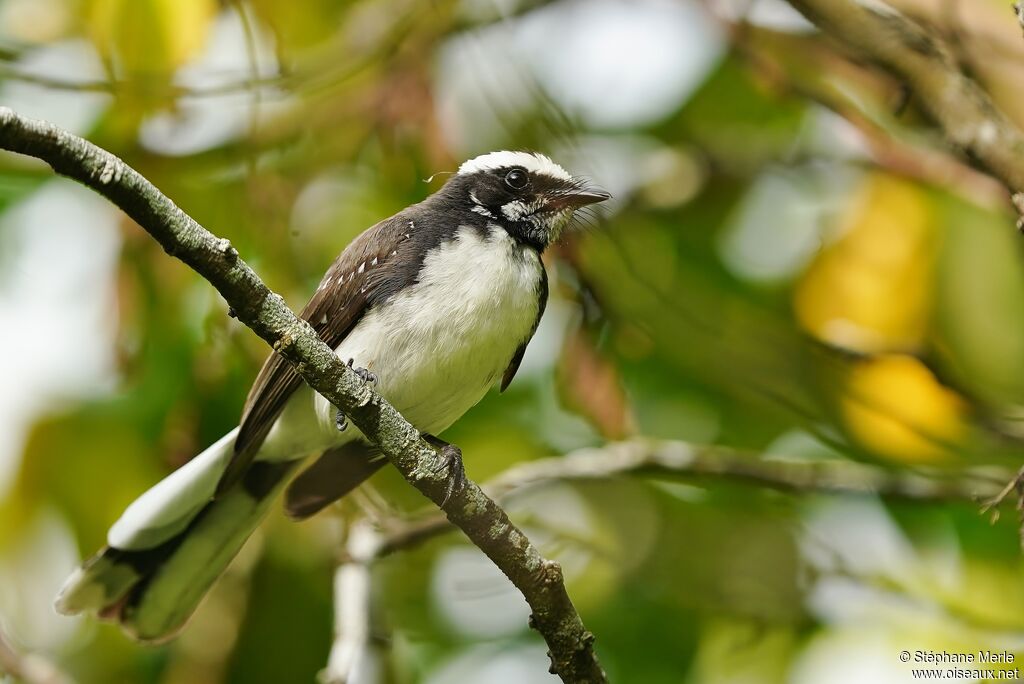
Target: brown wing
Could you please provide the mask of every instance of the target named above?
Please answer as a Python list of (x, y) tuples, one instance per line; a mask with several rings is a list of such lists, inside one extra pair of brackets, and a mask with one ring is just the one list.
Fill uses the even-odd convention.
[[(330, 347), (336, 348), (358, 321), (369, 306), (391, 295), (418, 272), (418, 264), (411, 249), (413, 225), (403, 212), (370, 228), (354, 240), (331, 265), (316, 292), (300, 314)], [(274, 351), (267, 360), (259, 373), (247, 398), (234, 448), (235, 452), (218, 485), (218, 493), (229, 487), (244, 473), (289, 399), (303, 381), (289, 362)]]
[(503, 375), (499, 391), (504, 392), (513, 379), (521, 363), (528, 345), (535, 333), (545, 310), (548, 297), (548, 284), (546, 271), (541, 263), (541, 275), (538, 295), (539, 299), (538, 312), (533, 327), (525, 340), (520, 344)]
[(350, 442), (326, 451), (290, 483), (285, 494), (285, 510), (289, 517), (298, 520), (310, 517), (326, 506), (346, 495), (379, 470), (387, 461), (376, 447), (360, 442)]

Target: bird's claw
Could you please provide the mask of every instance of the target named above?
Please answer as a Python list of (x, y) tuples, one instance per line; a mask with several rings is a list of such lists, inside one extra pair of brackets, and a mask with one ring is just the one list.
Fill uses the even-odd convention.
[(361, 379), (364, 383), (368, 383), (376, 386), (378, 382), (378, 378), (377, 375), (365, 368), (353, 366), (354, 359), (350, 358), (347, 363), (347, 364)]
[(445, 496), (441, 504), (442, 507), (447, 504), (451, 496), (457, 489), (461, 489), (465, 484), (466, 478), (461, 449), (453, 444), (442, 444), (438, 453), (439, 458), (432, 471), (438, 473), (446, 469), (448, 470), (447, 487)]
[[(368, 383), (376, 386), (379, 381), (377, 375), (365, 368), (353, 366), (354, 359), (350, 358), (347, 364), (360, 378), (364, 383)], [(340, 432), (344, 432), (348, 426), (348, 422), (347, 418), (341, 409), (338, 409), (335, 416), (335, 427)]]

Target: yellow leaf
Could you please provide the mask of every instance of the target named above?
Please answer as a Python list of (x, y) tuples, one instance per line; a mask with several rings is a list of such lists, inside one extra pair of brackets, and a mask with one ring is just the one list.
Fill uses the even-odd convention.
[(903, 355), (882, 355), (856, 364), (852, 367), (840, 404), (841, 412), (850, 431), (863, 445), (880, 455), (902, 462), (935, 462), (948, 459), (956, 445), (962, 442), (967, 434), (967, 405), (957, 394), (940, 384), (930, 370), (914, 357)]
[(205, 44), (210, 25), (217, 12), (216, 0), (91, 0), (87, 7), (87, 17), (91, 35), (100, 52), (114, 63), (122, 75), (155, 74), (170, 75), (177, 67), (198, 54)]
[(864, 352), (907, 350), (918, 346), (924, 334), (931, 307), (931, 279), (934, 260), (934, 228), (923, 192), (913, 185), (890, 176), (878, 174), (868, 178), (844, 220), (845, 229), (841, 237), (821, 253), (800, 281), (795, 291), (795, 311), (800, 324), (816, 337), (831, 344)]

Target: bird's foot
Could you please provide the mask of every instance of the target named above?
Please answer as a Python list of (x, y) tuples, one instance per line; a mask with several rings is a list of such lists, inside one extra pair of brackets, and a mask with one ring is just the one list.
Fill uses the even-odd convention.
[(377, 375), (365, 368), (353, 366), (354, 359), (350, 358), (346, 364), (362, 379), (364, 383), (368, 383), (375, 386), (378, 384), (378, 379)]
[[(354, 359), (350, 358), (347, 364), (360, 378), (363, 382), (376, 386), (378, 382), (378, 376), (364, 367), (353, 367)], [(341, 409), (337, 409), (335, 417), (335, 427), (340, 432), (344, 432), (348, 426), (348, 420), (344, 413)]]
[(438, 448), (438, 460), (432, 471), (436, 473), (448, 470), (446, 494), (440, 506), (446, 505), (453, 493), (465, 486), (466, 478), (461, 449), (456, 446), (431, 435), (424, 435), (424, 439), (434, 446)]

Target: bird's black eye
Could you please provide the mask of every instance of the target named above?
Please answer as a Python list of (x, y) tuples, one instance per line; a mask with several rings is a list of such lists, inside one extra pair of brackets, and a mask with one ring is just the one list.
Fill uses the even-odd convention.
[(505, 177), (505, 183), (511, 188), (515, 190), (522, 190), (529, 184), (529, 177), (526, 171), (518, 168), (514, 168), (507, 173)]

